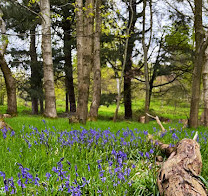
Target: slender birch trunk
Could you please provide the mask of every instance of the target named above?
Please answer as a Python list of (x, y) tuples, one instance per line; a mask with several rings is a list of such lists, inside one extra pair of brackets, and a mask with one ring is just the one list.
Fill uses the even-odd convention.
[(43, 61), (44, 79), (45, 99), (45, 110), (44, 114), (45, 116), (54, 118), (57, 117), (56, 108), (55, 90), (54, 83), (54, 77), (53, 64), (52, 55), (51, 36), (51, 29), (50, 6), (50, 1), (48, 0), (40, 0), (40, 8), (42, 16), (42, 51)]

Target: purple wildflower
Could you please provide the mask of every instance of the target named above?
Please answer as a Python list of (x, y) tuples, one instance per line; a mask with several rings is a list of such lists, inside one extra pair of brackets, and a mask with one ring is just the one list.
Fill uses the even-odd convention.
[(145, 135), (148, 135), (148, 131), (143, 131), (144, 136)]
[(145, 155), (149, 160), (150, 156), (148, 152), (146, 152)]
[(46, 173), (46, 174), (47, 179), (48, 181), (51, 176), (51, 174), (50, 173)]

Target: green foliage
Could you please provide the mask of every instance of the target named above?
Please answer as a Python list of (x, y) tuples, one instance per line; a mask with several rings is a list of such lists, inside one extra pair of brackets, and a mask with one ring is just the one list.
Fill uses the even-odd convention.
[[(192, 138), (196, 131), (189, 129), (181, 130), (182, 124), (178, 123), (165, 125), (167, 132), (162, 136), (156, 136), (159, 130), (158, 126), (154, 121), (147, 125), (134, 122), (120, 122), (114, 123), (111, 121), (88, 122), (84, 127), (80, 124), (68, 124), (68, 119), (46, 119), (42, 122), (42, 117), (21, 116), (9, 119), (5, 119), (15, 130), (14, 136), (10, 131), (5, 133), (3, 129), (0, 133), (0, 140), (2, 144), (0, 150), (3, 155), (0, 164), (0, 171), (5, 172), (7, 179), (13, 177), (17, 192), (26, 195), (37, 192), (42, 195), (51, 194), (51, 190), (55, 194), (67, 195), (67, 189), (63, 188), (64, 192), (60, 192), (61, 178), (57, 181), (58, 175), (52, 171), (63, 156), (65, 158), (61, 162), (64, 171), (67, 171), (67, 175), (70, 175), (70, 186), (75, 186), (74, 181), (75, 178), (78, 184), (82, 183), (82, 177), (85, 177), (88, 182), (87, 186), (81, 188), (83, 194), (93, 194), (98, 195), (99, 191), (102, 191), (103, 195), (154, 195), (158, 195), (158, 191), (156, 183), (157, 173), (159, 168), (155, 163), (155, 156), (163, 154), (157, 148), (153, 148), (153, 146), (145, 141), (146, 137), (147, 131), (166, 143), (176, 144), (177, 141), (185, 138)], [(123, 152), (127, 155), (127, 159), (123, 160), (126, 166), (122, 169), (129, 168), (130, 175), (126, 181), (117, 181), (117, 175), (113, 175), (109, 173), (110, 168), (113, 174), (118, 165), (111, 153), (115, 150), (116, 153)], [(199, 142), (201, 146), (201, 152), (203, 160), (203, 170), (200, 178), (206, 184), (208, 175), (207, 171), (208, 163), (206, 160), (207, 150), (207, 129), (201, 127), (198, 129), (199, 133)], [(17, 175), (20, 171), (17, 163), (21, 163), (24, 168), (29, 168), (28, 172), (34, 176), (38, 175), (39, 181), (39, 186), (35, 186), (33, 183), (26, 184), (26, 188), (22, 189), (17, 184), (18, 179)], [(111, 138), (108, 138), (104, 144), (101, 138), (97, 140), (97, 144), (93, 144), (88, 148), (89, 143), (87, 142), (90, 137), (90, 131), (101, 134), (108, 133), (113, 133), (116, 139), (111, 142)], [(88, 138), (81, 143), (74, 142), (71, 146), (63, 145), (67, 140), (67, 133), (73, 134), (74, 132), (79, 142), (79, 131), (83, 131), (83, 133), (89, 133)], [(0, 186), (4, 187), (3, 177), (0, 177)], [(51, 177), (48, 181), (45, 173), (50, 173)], [(109, 160), (112, 160), (112, 165), (109, 167)], [(101, 176), (101, 172), (104, 178), (102, 182)], [(170, 127), (176, 128), (169, 131)], [(88, 172), (88, 164), (91, 168)], [(66, 162), (70, 161), (70, 166)], [(132, 143), (135, 139), (136, 143)], [(107, 136), (103, 135), (104, 139)], [(23, 184), (25, 179), (22, 179)]]
[(116, 103), (116, 99), (117, 95), (116, 93), (110, 93), (108, 94), (101, 94), (101, 98), (100, 105), (103, 105), (109, 107), (109, 105), (113, 105), (111, 104)]
[(172, 26), (168, 27), (165, 28), (165, 32), (166, 30), (168, 34), (165, 37), (165, 38), (166, 47), (170, 47), (168, 48), (172, 50), (174, 49), (180, 50), (187, 50), (191, 48), (192, 47), (191, 43), (190, 34), (190, 29), (189, 25), (183, 24), (185, 25), (178, 25), (177, 23), (173, 23)]

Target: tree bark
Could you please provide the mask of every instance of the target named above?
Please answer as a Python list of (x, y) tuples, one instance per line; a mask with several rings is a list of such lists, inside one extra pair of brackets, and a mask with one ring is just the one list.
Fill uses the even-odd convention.
[[(70, 112), (76, 112), (76, 105), (74, 89), (73, 76), (72, 58), (71, 50), (71, 42), (72, 38), (70, 34), (70, 25), (68, 25), (65, 23), (63, 27), (64, 33), (64, 48), (65, 62), (64, 66), (65, 74), (65, 82), (67, 97), (68, 97), (67, 101), (69, 101), (70, 105)], [(67, 112), (67, 108), (66, 106), (66, 110)]]
[(85, 8), (87, 9), (85, 13), (85, 17), (83, 17), (83, 11), (82, 13), (83, 4), (82, 0), (77, 0), (78, 11), (77, 12), (77, 48), (78, 70), (78, 105), (77, 112), (80, 123), (81, 123), (85, 124), (87, 119), (88, 111), (88, 101), (89, 93), (90, 77), (90, 73), (92, 68), (93, 42), (93, 13), (94, 1), (92, 0), (86, 0), (85, 4)]
[(188, 139), (183, 139), (176, 145), (176, 149), (172, 153), (168, 159), (164, 162), (159, 173), (157, 180), (158, 187), (159, 189), (160, 195), (169, 196), (182, 196), (187, 195), (196, 196), (200, 195), (201, 196), (206, 196), (207, 192), (203, 184), (199, 179), (199, 177), (202, 167), (202, 161), (200, 151), (200, 147), (198, 143), (194, 140)]
[(145, 123), (148, 123), (149, 121), (149, 116), (146, 114), (149, 113), (150, 99), (150, 91), (149, 78), (148, 63), (147, 61), (148, 49), (145, 42), (145, 33), (146, 29), (145, 25), (146, 21), (146, 0), (144, 0), (143, 5), (143, 22), (142, 39), (142, 43), (144, 55), (144, 66), (145, 82)]
[[(148, 141), (162, 151), (169, 158), (164, 162), (163, 162), (157, 178), (157, 184), (159, 189), (160, 195), (169, 196), (181, 196), (188, 195), (199, 196), (197, 195), (205, 196), (207, 195), (207, 191), (204, 185), (200, 180), (200, 175), (202, 168), (202, 162), (200, 150), (200, 147), (196, 140), (198, 136), (198, 132), (197, 131), (193, 139), (184, 139), (178, 142), (175, 147), (170, 147), (170, 145), (166, 144), (154, 139), (153, 135), (148, 134)], [(166, 131), (162, 124), (157, 116), (155, 117), (151, 115), (147, 114), (149, 116), (155, 119), (161, 128), (161, 131), (158, 132), (158, 135), (160, 135)], [(161, 157), (160, 162), (164, 159)]]
[(31, 65), (31, 93), (32, 109), (32, 114), (38, 114), (38, 100), (36, 88), (37, 88), (35, 80), (37, 79), (38, 75), (36, 75), (37, 57), (35, 43), (36, 39), (35, 34), (35, 29), (34, 29), (30, 31), (30, 49)]
[[(127, 60), (124, 71), (124, 101), (125, 115), (125, 119), (132, 119), (132, 109), (131, 84), (131, 79), (132, 61), (132, 54), (134, 46), (135, 38), (133, 34), (134, 34), (135, 25), (137, 20), (137, 15), (136, 17), (137, 12), (136, 5), (136, 0), (133, 0), (129, 6), (128, 11), (129, 9), (129, 22), (128, 27), (130, 24), (131, 19), (132, 21), (130, 31), (131, 36), (129, 37), (129, 41), (127, 51)], [(133, 13), (131, 13), (131, 10), (130, 5), (132, 8)], [(132, 16), (132, 20), (131, 18)]]
[(76, 0), (77, 11), (76, 12), (76, 27), (77, 45), (77, 65), (78, 83), (78, 97), (77, 110), (77, 114), (78, 118), (79, 118), (81, 111), (81, 110), (83, 106), (81, 105), (82, 103), (80, 99), (81, 99), (82, 94), (81, 93), (82, 77), (83, 56), (83, 45), (84, 45), (83, 41), (84, 37), (83, 38), (84, 32), (83, 33), (84, 29), (83, 14), (82, 8), (83, 10), (83, 0)]
[(13, 78), (12, 73), (9, 67), (8, 66), (6, 61), (2, 55), (0, 53), (0, 63), (1, 69), (3, 73), (5, 81), (7, 93), (7, 113), (13, 115), (17, 114), (17, 108), (16, 91), (16, 81), (14, 77)]
[(16, 81), (12, 74), (12, 73), (4, 57), (5, 52), (8, 44), (8, 41), (6, 36), (4, 36), (4, 33), (6, 33), (6, 26), (4, 21), (2, 17), (3, 15), (2, 11), (0, 9), (0, 25), (2, 36), (2, 44), (0, 47), (0, 63), (1, 69), (3, 73), (5, 81), (7, 93), (7, 112), (10, 114), (15, 114), (17, 113), (17, 109), (16, 90)]
[(208, 125), (208, 47), (205, 52), (205, 55), (204, 62), (202, 76), (203, 74), (203, 94), (204, 98), (203, 96), (204, 100), (204, 116), (203, 114), (204, 119), (200, 119), (203, 121), (203, 125), (207, 127)]
[(37, 59), (36, 46), (36, 40), (35, 29), (36, 27), (34, 25), (33, 29), (30, 30), (30, 48), (31, 66), (31, 77), (30, 81), (31, 85), (31, 90), (30, 95), (31, 93), (32, 109), (32, 114), (38, 114), (38, 100), (44, 95), (40, 94), (42, 93), (42, 80), (41, 82), (42, 76), (41, 74), (42, 68), (40, 64)]
[(101, 4), (101, 0), (96, 0), (95, 5), (96, 12), (95, 15), (95, 30), (93, 43), (94, 45), (93, 64), (93, 71), (94, 69), (93, 75), (94, 73), (93, 80), (93, 94), (92, 101), (89, 114), (89, 118), (90, 118), (93, 120), (97, 120), (98, 114), (98, 110), (100, 105), (101, 93), (101, 71), (100, 52), (100, 45), (101, 27), (101, 12), (100, 8)]
[(40, 108), (40, 113), (43, 114), (44, 112), (44, 106), (43, 102), (43, 98), (42, 96), (39, 100)]
[(198, 116), (200, 97), (200, 92), (201, 76), (203, 63), (204, 51), (203, 51), (201, 46), (202, 46), (204, 39), (204, 32), (202, 22), (202, 0), (195, 0), (195, 11), (194, 16), (195, 22), (194, 20), (195, 34), (195, 40), (196, 44), (195, 49), (195, 56), (194, 69), (192, 79), (193, 77), (192, 84), (192, 93), (190, 111), (190, 122), (189, 120), (190, 127), (196, 128), (198, 125)]
[[(65, 100), (65, 112), (68, 113), (69, 111), (69, 105), (68, 102), (69, 104), (68, 95), (68, 89), (66, 86)], [(67, 84), (64, 85), (67, 86)], [(66, 82), (65, 81), (65, 83), (66, 83)]]
[(45, 110), (44, 114), (46, 117), (50, 117), (54, 118), (57, 117), (56, 108), (55, 90), (54, 83), (54, 75), (53, 66), (52, 55), (51, 36), (51, 31), (50, 26), (51, 28), (50, 8), (50, 4), (49, 0), (40, 0), (40, 8), (42, 16), (42, 50), (43, 60), (44, 80), (45, 100)]

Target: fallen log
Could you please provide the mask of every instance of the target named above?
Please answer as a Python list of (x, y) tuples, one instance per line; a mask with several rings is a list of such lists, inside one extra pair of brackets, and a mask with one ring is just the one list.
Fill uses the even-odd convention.
[(177, 143), (175, 150), (171, 154), (167, 160), (163, 163), (158, 175), (157, 184), (159, 189), (160, 195), (169, 196), (184, 196), (188, 195), (193, 196), (207, 196), (207, 191), (204, 185), (200, 180), (199, 176), (201, 172), (202, 166), (202, 161), (200, 151), (200, 147), (198, 143), (194, 140), (190, 139), (184, 139)]
[[(155, 140), (151, 134), (148, 134), (148, 139), (153, 145), (157, 145), (158, 147), (168, 158), (166, 161), (161, 164), (161, 168), (158, 173), (157, 182), (158, 188), (161, 196), (207, 196), (208, 194), (206, 188), (199, 178), (202, 168), (202, 162), (200, 150), (200, 145), (196, 141), (198, 135), (197, 131), (193, 139), (184, 139), (178, 142), (175, 147), (171, 147), (167, 144), (165, 144), (158, 140)], [(155, 117), (147, 113), (148, 116), (155, 119), (161, 128), (161, 131), (157, 134), (159, 135), (162, 133), (167, 132), (160, 121), (159, 117)]]

